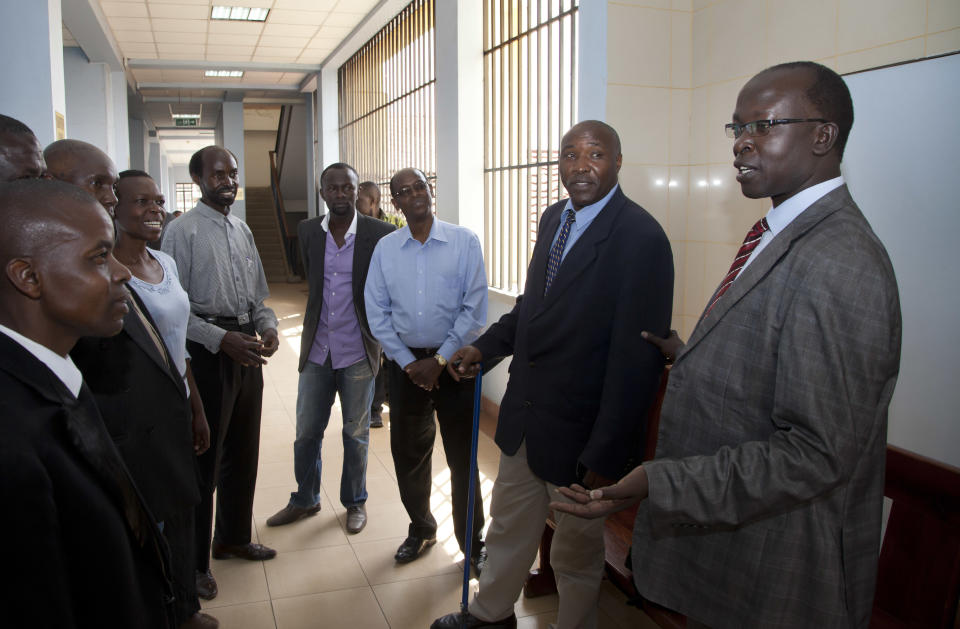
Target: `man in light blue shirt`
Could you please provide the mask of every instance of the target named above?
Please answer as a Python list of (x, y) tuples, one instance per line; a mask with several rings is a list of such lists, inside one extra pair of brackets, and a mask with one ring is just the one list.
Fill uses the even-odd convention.
[[(394, 556), (399, 564), (413, 561), (436, 542), (437, 523), (430, 510), (432, 472), (431, 455), (437, 428), (432, 416), (435, 410), (451, 475), (454, 530), (461, 549), (465, 549), (467, 500), (473, 383), (456, 381), (443, 369), (457, 348), (476, 340), (486, 320), (487, 288), (480, 243), (476, 235), (467, 228), (437, 220), (433, 215), (432, 188), (419, 169), (403, 169), (391, 179), (392, 203), (405, 215), (407, 226), (381, 239), (374, 250), (365, 287), (365, 305), (371, 331), (383, 347), (387, 359), (391, 425), (391, 445), (401, 498), (411, 520), (407, 537)], [(482, 500), (477, 482), (471, 561), (477, 566), (482, 565), (483, 547), (480, 537), (483, 526)]]

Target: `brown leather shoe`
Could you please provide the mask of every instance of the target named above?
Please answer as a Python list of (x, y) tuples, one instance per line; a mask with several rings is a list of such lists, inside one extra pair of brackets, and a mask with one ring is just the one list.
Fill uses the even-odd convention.
[(276, 556), (276, 551), (260, 544), (255, 543), (251, 543), (240, 545), (228, 545), (213, 540), (211, 551), (212, 557), (216, 559), (240, 558), (252, 561), (262, 561), (271, 559)]
[(218, 595), (218, 586), (210, 570), (204, 572), (196, 571), (196, 587), (198, 596), (206, 600), (212, 600)]
[(364, 505), (358, 505), (356, 506), (348, 507), (347, 511), (346, 526), (347, 533), (354, 534), (359, 533), (365, 526), (367, 522), (367, 516)]
[(290, 504), (285, 507), (266, 520), (266, 525), (272, 527), (285, 525), (296, 521), (302, 518), (314, 515), (320, 511), (321, 507), (319, 500), (315, 505), (308, 507), (300, 507)]
[(208, 614), (200, 612), (199, 611), (185, 621), (179, 626), (179, 629), (217, 629), (219, 626), (219, 621), (214, 617)]

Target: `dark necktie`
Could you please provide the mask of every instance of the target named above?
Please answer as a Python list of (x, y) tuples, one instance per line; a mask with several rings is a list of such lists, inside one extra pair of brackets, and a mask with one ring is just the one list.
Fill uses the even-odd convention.
[(765, 218), (761, 218), (751, 229), (747, 234), (728, 272), (721, 283), (704, 315), (704, 319), (736, 279), (754, 250), (760, 242), (764, 232), (770, 229), (768, 224)]
[(553, 245), (549, 253), (546, 274), (544, 295), (546, 295), (550, 287), (558, 272), (566, 242), (568, 238), (572, 225), (575, 221), (576, 215), (574, 211), (569, 209), (565, 211), (566, 218), (556, 242)]

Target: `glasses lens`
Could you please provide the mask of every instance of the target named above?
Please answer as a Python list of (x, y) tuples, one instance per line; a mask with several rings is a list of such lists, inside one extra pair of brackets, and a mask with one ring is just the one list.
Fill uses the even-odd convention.
[(742, 134), (742, 128), (739, 124), (729, 123), (725, 125), (725, 133), (727, 137), (733, 139), (737, 138)]

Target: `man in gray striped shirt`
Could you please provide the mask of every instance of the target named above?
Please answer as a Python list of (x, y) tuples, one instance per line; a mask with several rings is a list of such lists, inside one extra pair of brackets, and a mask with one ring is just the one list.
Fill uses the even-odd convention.
[(191, 177), (203, 194), (196, 207), (168, 226), (161, 248), (176, 260), (181, 282), (190, 299), (191, 310), (187, 331), (187, 346), (211, 432), (211, 448), (198, 458), (201, 482), (201, 499), (196, 518), (197, 585), (199, 596), (209, 599), (217, 595), (217, 585), (209, 569), (213, 512), (213, 490), (217, 490), (216, 526), (213, 531), (212, 554), (217, 560), (234, 557), (261, 561), (275, 557), (275, 550), (251, 542), (251, 520), (258, 459), (263, 380), (261, 366), (279, 347), (276, 314), (263, 303), (269, 294), (264, 272), (249, 226), (229, 213), (239, 184), (237, 160), (228, 150), (210, 145), (192, 155), (189, 166)]

